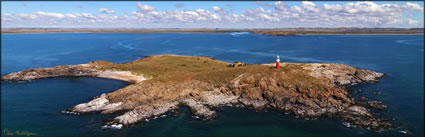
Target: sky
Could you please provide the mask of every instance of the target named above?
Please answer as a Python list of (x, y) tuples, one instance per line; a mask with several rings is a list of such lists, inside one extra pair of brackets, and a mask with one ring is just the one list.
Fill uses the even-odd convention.
[(28, 27), (53, 28), (296, 28), (303, 27), (307, 28), (322, 27), (327, 27), (331, 28), (340, 27), (371, 27), (420, 28), (424, 27), (424, 1), (408, 1), (404, 2), (398, 1), (343, 1), (339, 2), (335, 1), (252, 1), (166, 1), (152, 2), (154, 1), (99, 2), (94, 1), (88, 2), (80, 1), (64, 2), (51, 2), (47, 1), (41, 2), (9, 1), (7, 2), (1, 1), (1, 18), (2, 28)]

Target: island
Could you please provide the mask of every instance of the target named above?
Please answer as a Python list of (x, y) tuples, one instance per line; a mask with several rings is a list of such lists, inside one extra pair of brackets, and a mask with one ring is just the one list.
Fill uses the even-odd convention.
[(78, 115), (97, 113), (105, 114), (118, 113), (122, 114), (106, 122), (104, 127), (117, 128), (127, 127), (133, 124), (141, 123), (176, 110), (183, 106), (189, 107), (194, 116), (204, 119), (212, 119), (217, 116), (216, 110), (224, 106), (242, 107), (262, 111), (272, 109), (284, 113), (290, 113), (299, 118), (308, 119), (316, 119), (322, 117), (337, 117), (348, 127), (362, 127), (376, 131), (392, 127), (390, 120), (377, 117), (368, 109), (382, 109), (386, 107), (382, 102), (374, 101), (362, 102), (353, 98), (348, 91), (351, 85), (377, 82), (385, 74), (368, 70), (356, 68), (342, 64), (316, 63), (280, 63), (280, 68), (276, 69), (273, 64), (245, 64), (241, 62), (229, 63), (216, 60), (210, 57), (196, 56), (156, 55), (126, 63), (113, 63), (106, 61), (96, 61), (85, 64), (60, 66), (49, 68), (35, 68), (12, 73), (2, 76), (0, 80), (9, 82), (28, 81), (44, 78), (68, 76), (84, 76), (106, 78), (122, 80), (132, 84), (112, 92), (102, 94), (89, 102), (78, 104), (65, 110), (63, 112)]
[(282, 36), (307, 35), (424, 35), (424, 28), (266, 28), (240, 29), (218, 28), (1, 28), (1, 34), (18, 33), (72, 33), (76, 32), (89, 33), (224, 33), (243, 32), (247, 32), (255, 34)]

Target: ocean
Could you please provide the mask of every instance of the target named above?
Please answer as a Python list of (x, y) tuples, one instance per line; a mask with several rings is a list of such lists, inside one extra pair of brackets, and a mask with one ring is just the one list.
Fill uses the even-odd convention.
[[(389, 106), (386, 110), (372, 112), (380, 117), (391, 119), (395, 128), (377, 132), (359, 128), (348, 128), (344, 126), (340, 118), (320, 118), (316, 120), (309, 120), (299, 119), (289, 114), (275, 112), (271, 110), (267, 112), (256, 112), (252, 110), (226, 107), (219, 110), (215, 119), (204, 121), (193, 118), (188, 108), (182, 107), (178, 116), (170, 115), (126, 128), (118, 129), (103, 129), (104, 120), (112, 118), (119, 114), (93, 114), (81, 116), (61, 113), (61, 111), (80, 103), (88, 102), (94, 97), (126, 86), (130, 83), (108, 79), (84, 77), (63, 77), (42, 79), (29, 82), (11, 83), (1, 82), (1, 120), (2, 136), (6, 136), (5, 131), (12, 132), (21, 131), (36, 134), (40, 136), (171, 136), (294, 136), (424, 136), (424, 35), (311, 35), (289, 36), (272, 36), (244, 33), (202, 34), (190, 33), (132, 34), (113, 33), (49, 33), (45, 34), (1, 34), (1, 75), (30, 68), (49, 67), (87, 63), (91, 61), (104, 60), (116, 63), (123, 63), (142, 58), (146, 56), (162, 54), (171, 54), (197, 56), (209, 56), (219, 60), (230, 62), (239, 61), (252, 64), (273, 63), (278, 55), (282, 62), (315, 62), (340, 63), (384, 73), (386, 76), (379, 83), (353, 86), (350, 91), (354, 97), (364, 96), (372, 100), (381, 101)], [(353, 90), (362, 90), (356, 95)], [(383, 93), (375, 96), (374, 92)], [(405, 130), (407, 134), (400, 132)]]

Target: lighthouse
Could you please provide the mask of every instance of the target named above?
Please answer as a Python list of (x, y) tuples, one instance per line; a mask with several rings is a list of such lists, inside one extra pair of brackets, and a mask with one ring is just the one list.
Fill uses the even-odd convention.
[(276, 69), (279, 69), (279, 64), (280, 60), (278, 55), (276, 61)]

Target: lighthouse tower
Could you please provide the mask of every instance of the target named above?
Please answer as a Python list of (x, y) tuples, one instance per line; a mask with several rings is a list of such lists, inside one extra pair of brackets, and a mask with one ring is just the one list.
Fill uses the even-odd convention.
[(279, 64), (280, 60), (278, 55), (276, 61), (276, 69), (279, 69)]

